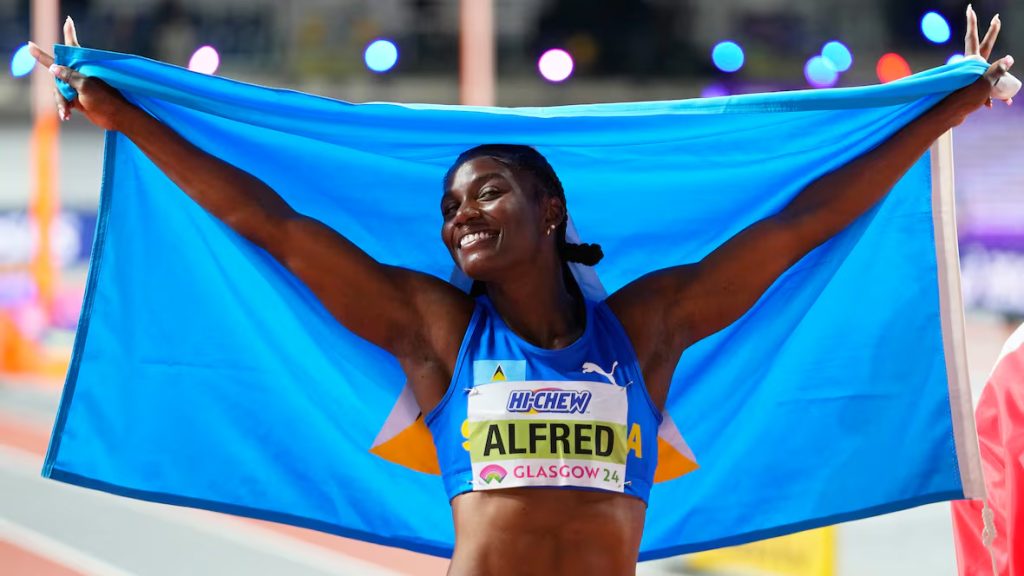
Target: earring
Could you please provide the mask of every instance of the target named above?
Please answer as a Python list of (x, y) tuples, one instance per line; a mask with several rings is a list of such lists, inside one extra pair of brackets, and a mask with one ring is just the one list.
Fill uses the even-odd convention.
[(548, 227), (546, 234), (550, 236), (556, 226), (552, 225)]

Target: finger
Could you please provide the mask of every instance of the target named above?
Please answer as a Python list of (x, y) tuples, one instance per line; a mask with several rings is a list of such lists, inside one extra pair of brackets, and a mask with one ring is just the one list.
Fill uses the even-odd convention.
[(30, 53), (37, 62), (45, 68), (49, 68), (54, 62), (54, 57), (41, 49), (38, 45), (30, 41), (28, 44)]
[(967, 27), (965, 38), (965, 56), (980, 54), (978, 53), (979, 45), (977, 25), (977, 17), (971, 5), (969, 4), (966, 11)]
[(1013, 57), (1008, 55), (992, 63), (986, 71), (984, 75), (995, 86), (1005, 74), (1007, 74), (1014, 63)]
[(64, 40), (66, 45), (78, 47), (80, 46), (77, 37), (77, 33), (74, 22), (70, 16), (68, 16), (63, 26)]
[(992, 51), (1001, 27), (1001, 21), (997, 13), (993, 18), (987, 31), (979, 46), (979, 52), (981, 56), (987, 60), (990, 56)]
[(68, 67), (52, 64), (49, 69), (52, 74), (57, 78), (65, 82), (78, 92), (81, 89), (84, 83), (86, 76)]
[(62, 121), (70, 119), (71, 115), (71, 106), (58, 89), (54, 88), (54, 97), (58, 116)]

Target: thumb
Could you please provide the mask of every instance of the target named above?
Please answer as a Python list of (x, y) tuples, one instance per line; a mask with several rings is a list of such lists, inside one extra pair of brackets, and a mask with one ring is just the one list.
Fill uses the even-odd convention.
[(1009, 69), (1014, 65), (1014, 60), (1012, 56), (1007, 56), (995, 62), (987, 71), (985, 75), (988, 80), (992, 84), (991, 97), (995, 99), (1007, 101), (1017, 94), (1021, 87), (1021, 82), (1009, 73)]

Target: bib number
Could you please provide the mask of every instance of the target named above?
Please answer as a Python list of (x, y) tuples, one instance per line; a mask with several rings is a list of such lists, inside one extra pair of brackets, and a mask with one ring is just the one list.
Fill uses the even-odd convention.
[(468, 441), (475, 491), (528, 486), (581, 487), (623, 492), (627, 451), (627, 398), (624, 387), (596, 382), (564, 382), (501, 382), (479, 385), (469, 394), (467, 411), (469, 430)]

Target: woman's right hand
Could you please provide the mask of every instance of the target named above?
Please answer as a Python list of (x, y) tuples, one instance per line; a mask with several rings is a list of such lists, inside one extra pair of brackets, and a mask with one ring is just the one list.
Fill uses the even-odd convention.
[[(58, 115), (62, 121), (70, 119), (72, 109), (78, 109), (89, 121), (106, 130), (118, 130), (117, 121), (125, 108), (132, 106), (119, 92), (101, 80), (83, 75), (67, 67), (54, 64), (54, 57), (30, 41), (29, 48), (31, 54), (39, 64), (45, 67), (56, 77), (64, 81), (77, 91), (78, 96), (70, 102), (54, 86), (54, 94)], [(68, 16), (63, 28), (65, 45), (80, 47), (73, 21)]]

